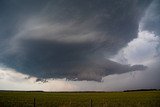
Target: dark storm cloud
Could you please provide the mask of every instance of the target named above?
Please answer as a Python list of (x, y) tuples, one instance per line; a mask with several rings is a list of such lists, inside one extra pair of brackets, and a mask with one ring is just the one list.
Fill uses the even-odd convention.
[(122, 65), (118, 63), (108, 60), (109, 56), (113, 55), (130, 41), (137, 36), (138, 25), (140, 20), (149, 4), (150, 4), (151, 0), (140, 1), (134, 0), (135, 1), (127, 0), (99, 0), (101, 1), (93, 0), (89, 0), (85, 1), (79, 0), (68, 0), (70, 1), (63, 0), (43, 1), (39, 0), (37, 1), (23, 0), (9, 1), (7, 2), (2, 0), (0, 4), (2, 5), (0, 10), (2, 14), (0, 16), (0, 26), (1, 30), (0, 37), (1, 42), (0, 45), (1, 50), (0, 55), (0, 62), (4, 64), (8, 67), (13, 68), (22, 73), (37, 77), (42, 79), (53, 78), (66, 78), (70, 80), (90, 80), (101, 81), (102, 77), (113, 74), (119, 74), (132, 71), (140, 70), (144, 70), (146, 67), (142, 65)]
[[(122, 65), (118, 63), (105, 59), (101, 56), (96, 53), (95, 55), (93, 50), (94, 46), (93, 44), (88, 42), (84, 43), (63, 43), (54, 41), (36, 40), (24, 40), (26, 41), (21, 40), (23, 49), (21, 47), (21, 51), (26, 53), (9, 53), (5, 58), (3, 61), (9, 65), (11, 67), (17, 69), (17, 70), (30, 75), (35, 76), (39, 78), (66, 78), (70, 80), (92, 80), (101, 81), (102, 77), (112, 74), (119, 74), (131, 71), (142, 70), (144, 70), (146, 67), (142, 65), (136, 65), (132, 66), (128, 65)], [(6, 58), (8, 59), (10, 60), (6, 60)]]

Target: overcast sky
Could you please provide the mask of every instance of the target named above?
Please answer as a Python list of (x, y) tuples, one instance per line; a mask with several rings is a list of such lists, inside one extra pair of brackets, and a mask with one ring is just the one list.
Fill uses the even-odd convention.
[(57, 91), (116, 91), (132, 89), (151, 88), (160, 88), (160, 77), (159, 79), (160, 71), (160, 0), (84, 0), (7, 0), (1, 0), (0, 3), (0, 77), (0, 90), (34, 90)]

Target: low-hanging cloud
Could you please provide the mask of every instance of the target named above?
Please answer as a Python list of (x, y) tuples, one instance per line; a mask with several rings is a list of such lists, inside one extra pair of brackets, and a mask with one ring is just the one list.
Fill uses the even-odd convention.
[[(26, 3), (9, 2), (1, 1), (6, 6), (1, 7), (2, 14), (7, 16), (0, 19), (3, 26), (0, 26), (1, 30), (0, 39), (4, 41), (0, 43), (0, 62), (7, 66), (7, 67), (12, 68), (19, 72), (40, 78), (44, 79), (51, 78), (65, 78), (69, 80), (88, 80), (101, 81), (103, 77), (108, 75), (125, 73), (127, 72), (146, 69), (146, 66), (140, 65), (123, 65), (119, 63), (112, 61), (108, 59), (110, 56), (115, 54), (130, 41), (136, 37), (138, 30), (138, 25), (140, 20), (149, 4), (150, 4), (151, 0), (145, 2), (131, 1), (122, 0), (118, 1), (105, 0), (97, 1), (89, 0), (85, 1), (77, 0), (69, 1), (57, 0), (45, 2), (40, 0), (36, 6), (34, 5), (36, 0), (33, 2), (30, 1)], [(13, 11), (9, 6), (10, 5), (14, 7)], [(27, 9), (21, 9), (22, 7)], [(6, 21), (8, 18), (9, 22)]]

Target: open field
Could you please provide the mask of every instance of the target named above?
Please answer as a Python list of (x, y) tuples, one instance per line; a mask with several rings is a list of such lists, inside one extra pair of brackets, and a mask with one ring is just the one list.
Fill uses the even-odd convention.
[[(59, 93), (43, 92), (0, 92), (0, 107), (45, 107), (160, 107), (160, 91), (142, 91), (137, 92), (102, 92), (100, 93), (96, 92), (86, 93), (88, 92), (82, 93), (75, 92), (71, 93), (67, 93), (63, 92)], [(35, 105), (34, 102), (34, 97), (35, 99)]]

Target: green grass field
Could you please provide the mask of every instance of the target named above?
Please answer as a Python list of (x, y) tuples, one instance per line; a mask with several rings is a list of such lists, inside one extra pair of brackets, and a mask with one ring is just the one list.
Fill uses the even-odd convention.
[(34, 97), (35, 99), (35, 107), (160, 107), (160, 91), (145, 91), (143, 92), (118, 92), (94, 93), (96, 92), (92, 93), (63, 93), (35, 92), (0, 92), (0, 107), (34, 107)]

